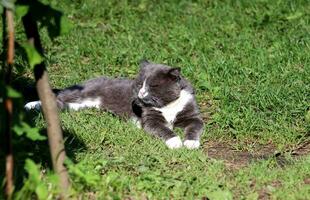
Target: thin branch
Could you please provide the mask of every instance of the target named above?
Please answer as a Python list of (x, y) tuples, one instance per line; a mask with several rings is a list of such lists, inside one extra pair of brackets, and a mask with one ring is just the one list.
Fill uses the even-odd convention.
[[(50, 87), (49, 82), (48, 76), (44, 62), (43, 62), (34, 66), (34, 71), (36, 82), (36, 86), (39, 97), (41, 101), (42, 108), (44, 117), (47, 123), (47, 128), (49, 144), (51, 156), (52, 161), (55, 172), (59, 175), (60, 181), (60, 186), (63, 191), (62, 197), (66, 197), (66, 194), (69, 187), (69, 180), (67, 170), (64, 165), (64, 161), (66, 157), (62, 132), (59, 119), (55, 96)], [(36, 22), (32, 19), (31, 13), (29, 13), (23, 17), (23, 23), (28, 40), (36, 49), (43, 57), (43, 49), (41, 43), (39, 34)]]
[[(9, 38), (8, 43), (7, 63), (10, 65), (12, 65), (14, 61), (14, 15), (12, 11), (13, 10), (6, 9), (6, 16), (7, 20), (8, 34)], [(10, 73), (9, 75), (11, 75)]]
[[(6, 164), (6, 183), (5, 192), (7, 199), (11, 198), (14, 186), (13, 181), (13, 170), (14, 166), (13, 155), (11, 136), (11, 131), (13, 112), (13, 102), (11, 98), (7, 97), (6, 97), (4, 101), (5, 113), (5, 122), (6, 120), (5, 127), (5, 142)], [(5, 14), (7, 22), (8, 41), (7, 46), (8, 44), (7, 51), (7, 64), (5, 76), (5, 83), (6, 85), (10, 85), (11, 79), (12, 68), (14, 60), (14, 16), (12, 11), (13, 10), (5, 9)], [(5, 39), (2, 43), (6, 43)], [(5, 37), (5, 35), (2, 36)]]
[(13, 181), (13, 171), (14, 165), (13, 156), (12, 145), (11, 136), (11, 132), (13, 104), (12, 99), (8, 98), (9, 99), (5, 99), (4, 103), (6, 116), (5, 138), (5, 143), (6, 163), (6, 183), (5, 192), (7, 199), (10, 199), (11, 198), (14, 186)]

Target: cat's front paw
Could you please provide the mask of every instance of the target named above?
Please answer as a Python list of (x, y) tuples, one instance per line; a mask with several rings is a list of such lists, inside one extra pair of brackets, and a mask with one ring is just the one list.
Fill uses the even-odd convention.
[(28, 103), (24, 106), (25, 110), (29, 111), (30, 110), (35, 110), (39, 111), (41, 108), (41, 102), (39, 101), (33, 101)]
[(200, 144), (199, 140), (185, 140), (184, 142), (184, 146), (189, 149), (198, 149), (200, 145)]
[(183, 145), (181, 140), (180, 137), (176, 136), (177, 137), (173, 137), (167, 140), (165, 141), (167, 142), (165, 142), (168, 147), (168, 148), (173, 149), (179, 148), (183, 146), (181, 145)]

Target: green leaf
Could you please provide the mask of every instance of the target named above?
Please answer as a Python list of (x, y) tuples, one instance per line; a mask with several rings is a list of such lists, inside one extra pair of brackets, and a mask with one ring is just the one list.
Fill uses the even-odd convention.
[(86, 184), (89, 185), (94, 185), (98, 184), (99, 178), (97, 175), (92, 173), (88, 171), (83, 168), (83, 165), (74, 165), (71, 160), (67, 159), (66, 161), (65, 159), (65, 163), (68, 168), (70, 173), (74, 174), (76, 176)]
[(43, 3), (37, 0), (25, 1), (19, 0), (18, 2), (17, 0), (17, 5), (25, 6), (29, 6), (29, 12), (32, 13), (33, 17), (34, 20), (37, 21), (41, 28), (45, 27), (47, 30), (49, 37), (52, 39), (60, 35), (68, 32), (72, 26), (73, 25), (69, 23), (69, 21), (62, 12), (58, 10), (53, 8), (51, 5)]
[(305, 121), (310, 124), (310, 111), (309, 109), (305, 115)]
[(21, 136), (24, 132), (24, 131), (23, 127), (15, 125), (14, 124), (13, 128), (12, 128), (15, 133), (19, 136)]
[(60, 35), (68, 33), (72, 28), (73, 27), (72, 22), (71, 24), (67, 17), (63, 16), (61, 17), (60, 26)]
[(46, 139), (46, 137), (41, 135), (40, 136), (39, 129), (35, 127), (34, 128), (29, 126), (27, 123), (23, 122), (21, 124), (15, 125), (13, 127), (14, 132), (19, 136), (23, 135), (25, 133), (27, 138), (31, 139), (33, 141), (41, 141)]
[(14, 89), (12, 87), (8, 86), (6, 86), (7, 94), (8, 97), (13, 98), (20, 98), (22, 95)]
[(28, 130), (27, 128), (26, 134), (27, 138), (28, 138), (34, 141), (40, 141), (48, 139), (46, 137), (39, 134), (39, 132), (38, 128), (29, 128)]
[(58, 185), (59, 183), (59, 176), (56, 174), (53, 174), (49, 175), (49, 182), (53, 185)]
[(40, 172), (38, 166), (30, 159), (26, 159), (25, 163), (25, 167), (24, 167), (27, 172), (28, 172), (29, 176), (29, 177), (36, 185), (40, 183)]
[(34, 68), (35, 65), (40, 64), (43, 60), (42, 56), (40, 54), (35, 48), (34, 46), (27, 43), (23, 44), (22, 46), (25, 50), (27, 55), (29, 64), (31, 68)]
[(232, 193), (230, 191), (224, 190), (225, 191), (221, 190), (217, 190), (215, 191), (214, 191), (208, 194), (207, 195), (208, 198), (214, 200), (232, 200), (233, 198)]
[(6, 8), (12, 10), (14, 10), (14, 6), (15, 0), (1, 0), (1, 5)]
[(29, 6), (25, 5), (16, 5), (15, 11), (16, 17), (16, 18), (20, 19), (27, 14), (29, 10)]
[(38, 197), (38, 199), (43, 200), (47, 199), (48, 195), (48, 191), (46, 187), (43, 183), (40, 183), (36, 188), (36, 189), (35, 191)]
[(292, 20), (297, 19), (303, 16), (303, 13), (301, 12), (297, 12), (293, 14), (286, 17), (287, 20)]
[(2, 14), (4, 9), (3, 10), (3, 6), (0, 6), (0, 14)]

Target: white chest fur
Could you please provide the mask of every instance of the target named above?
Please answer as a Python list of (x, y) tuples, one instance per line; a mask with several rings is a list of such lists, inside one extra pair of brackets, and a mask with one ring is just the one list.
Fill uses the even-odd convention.
[(178, 113), (182, 111), (187, 104), (189, 102), (193, 99), (193, 95), (187, 91), (185, 90), (181, 90), (181, 92), (179, 98), (165, 106), (161, 108), (155, 108), (154, 106), (154, 109), (161, 112), (163, 116), (166, 120), (170, 126), (173, 125), (174, 122)]

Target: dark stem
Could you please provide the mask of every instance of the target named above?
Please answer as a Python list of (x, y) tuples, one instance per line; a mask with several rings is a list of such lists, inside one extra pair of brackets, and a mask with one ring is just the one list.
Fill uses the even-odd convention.
[(1, 59), (3, 63), (3, 65), (1, 67), (1, 75), (4, 76), (0, 78), (4, 78), (1, 80), (5, 80), (5, 70), (6, 66), (5, 68), (6, 58), (5, 53), (7, 49), (7, 36), (6, 38), (7, 34), (6, 15), (5, 8), (2, 14), (2, 48), (3, 50), (1, 54)]
[(14, 186), (13, 181), (13, 171), (14, 167), (13, 154), (11, 136), (11, 132), (13, 104), (12, 99), (8, 98), (4, 100), (5, 114), (5, 122), (6, 122), (4, 130), (5, 134), (5, 140), (4, 144), (6, 160), (6, 165), (5, 167), (6, 171), (5, 194), (7, 199), (11, 199), (12, 194)]
[[(5, 96), (4, 100), (5, 118), (5, 126), (4, 130), (5, 140), (5, 144), (6, 168), (6, 172), (5, 193), (7, 199), (11, 199), (12, 194), (14, 186), (13, 179), (13, 174), (14, 166), (13, 155), (12, 142), (11, 129), (13, 117), (13, 100), (9, 97)], [(7, 55), (6, 66), (3, 71), (4, 71), (4, 75), (5, 85), (10, 86), (12, 69), (14, 58), (14, 22), (13, 13), (10, 9), (5, 9), (3, 17), (6, 21), (8, 37), (8, 42), (6, 39), (3, 39), (3, 47), (7, 46)], [(5, 38), (6, 35), (3, 35), (3, 38)], [(6, 29), (6, 27), (3, 28)], [(3, 31), (5, 33), (7, 32)]]
[[(59, 119), (55, 96), (51, 89), (49, 82), (48, 76), (44, 62), (43, 62), (34, 66), (34, 73), (36, 81), (36, 86), (39, 97), (41, 101), (42, 108), (44, 117), (46, 121), (49, 145), (53, 167), (55, 171), (59, 176), (60, 182), (60, 187), (63, 191), (62, 197), (65, 198), (67, 191), (69, 187), (69, 180), (67, 170), (64, 165), (64, 161), (66, 157), (62, 132)], [(43, 56), (43, 50), (36, 22), (32, 19), (31, 13), (26, 14), (22, 20), (29, 43), (33, 45), (39, 53)]]

